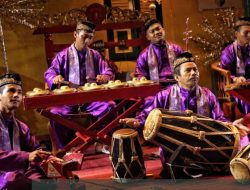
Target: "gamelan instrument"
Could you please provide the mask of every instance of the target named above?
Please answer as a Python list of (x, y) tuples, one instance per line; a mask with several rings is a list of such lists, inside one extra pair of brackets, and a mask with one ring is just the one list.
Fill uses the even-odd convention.
[[(96, 142), (100, 142), (107, 145), (110, 145), (112, 139), (106, 134), (112, 131), (115, 127), (119, 125), (119, 120), (127, 117), (136, 112), (143, 103), (143, 97), (151, 96), (156, 94), (160, 89), (159, 84), (153, 83), (154, 84), (148, 83), (143, 85), (135, 86), (122, 86), (124, 83), (121, 84), (118, 80), (113, 82), (118, 84), (119, 88), (112, 85), (112, 87), (107, 89), (105, 88), (99, 88), (97, 89), (96, 85), (90, 85), (91, 91), (90, 89), (86, 90), (89, 86), (87, 85), (81, 89), (67, 88), (62, 86), (59, 92), (51, 92), (48, 94), (33, 96), (28, 96), (28, 95), (23, 98), (23, 104), (25, 109), (36, 109), (42, 115), (49, 119), (53, 120), (58, 123), (72, 130), (76, 131), (76, 138), (67, 144), (64, 148), (66, 151), (70, 151), (73, 147), (79, 147), (74, 149), (75, 152), (82, 151), (86, 150), (92, 143)], [(98, 101), (109, 101), (112, 100), (121, 100), (118, 104), (107, 113), (100, 118), (85, 129), (82, 125), (72, 120), (72, 119), (51, 113), (49, 108), (54, 106), (69, 105), (75, 105), (88, 103)], [(115, 114), (116, 118), (111, 120)], [(98, 128), (100, 129), (101, 126), (102, 130), (95, 130)], [(66, 92), (60, 92), (66, 89)]]
[(76, 161), (70, 160), (72, 161), (60, 161), (50, 160), (46, 160), (41, 163), (40, 166), (48, 178), (64, 178), (69, 179), (73, 178), (76, 179), (79, 177), (73, 174), (72, 175), (72, 171), (77, 170), (78, 168), (79, 163)]
[(225, 91), (229, 93), (229, 94), (234, 96), (249, 103), (250, 105), (250, 95), (249, 97), (250, 89), (250, 82), (248, 81), (246, 82), (239, 83), (235, 83), (225, 86), (224, 89)]
[(250, 144), (246, 146), (231, 160), (230, 165), (230, 169), (232, 174), (235, 179), (236, 180), (241, 183), (249, 182), (250, 180)]
[(141, 97), (145, 97), (155, 95), (160, 89), (159, 84), (148, 82), (136, 83), (136, 86), (128, 86), (122, 83), (116, 81), (115, 80), (116, 84), (111, 83), (110, 87), (93, 84), (86, 84), (86, 86), (80, 87), (78, 89), (74, 88), (71, 88), (67, 86), (61, 86), (61, 88), (50, 92), (46, 90), (41, 90), (36, 88), (32, 91), (27, 92), (27, 93), (23, 100), (24, 108), (27, 109), (32, 109), (45, 108), (53, 106), (68, 105), (76, 105), (82, 103), (87, 103), (97, 101), (106, 101), (120, 99), (124, 99)]
[(112, 138), (111, 148), (110, 159), (112, 163), (113, 173), (113, 179), (121, 183), (126, 183), (137, 179), (141, 179), (145, 177), (145, 169), (143, 157), (143, 153), (138, 138), (138, 134), (135, 130), (131, 129), (121, 129), (114, 132)]
[(238, 131), (234, 126), (225, 124), (221, 122), (196, 114), (189, 110), (183, 112), (179, 111), (170, 111), (162, 109), (153, 109), (150, 113), (146, 120), (143, 132), (144, 138), (161, 147), (166, 151), (167, 165), (172, 171), (171, 177), (174, 177), (174, 172), (184, 172), (189, 175), (186, 169), (190, 168), (204, 171), (222, 172), (227, 169), (229, 169), (229, 161), (236, 155), (239, 144), (240, 137)]

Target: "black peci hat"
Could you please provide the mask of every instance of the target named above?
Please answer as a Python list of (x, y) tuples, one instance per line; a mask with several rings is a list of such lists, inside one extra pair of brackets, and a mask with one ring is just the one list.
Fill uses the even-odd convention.
[(19, 74), (15, 73), (9, 73), (5, 74), (1, 76), (0, 77), (0, 87), (1, 87), (8, 84), (14, 84), (22, 86), (21, 78)]
[(184, 52), (182, 53), (175, 58), (174, 63), (174, 69), (178, 67), (182, 64), (188, 62), (194, 62), (194, 60), (193, 55), (189, 52)]
[(246, 26), (250, 25), (250, 17), (240, 17), (235, 23), (234, 27), (236, 31), (240, 26)]
[(144, 28), (145, 31), (147, 31), (151, 25), (156, 24), (154, 23), (159, 23), (160, 24), (162, 23), (158, 20), (154, 18), (153, 19), (149, 19), (145, 21)]
[(77, 25), (81, 24), (85, 25), (89, 27), (93, 30), (95, 30), (95, 26), (96, 28), (95, 24), (90, 21), (86, 20), (81, 20), (77, 22)]

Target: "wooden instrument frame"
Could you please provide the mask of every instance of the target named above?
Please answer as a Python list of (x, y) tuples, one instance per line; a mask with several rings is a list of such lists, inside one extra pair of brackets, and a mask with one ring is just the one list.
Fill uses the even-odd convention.
[[(143, 97), (151, 96), (156, 94), (160, 89), (159, 84), (151, 84), (149, 85), (140, 86), (134, 87), (123, 87), (115, 89), (100, 90), (96, 90), (83, 92), (77, 92), (61, 94), (53, 94), (40, 96), (28, 97), (25, 96), (23, 99), (24, 109), (37, 109), (38, 112), (45, 117), (54, 121), (64, 126), (76, 131), (76, 138), (67, 144), (64, 148), (67, 152), (73, 147), (80, 143), (81, 145), (74, 149), (75, 152), (82, 151), (86, 150), (90, 145), (97, 141), (107, 145), (111, 145), (111, 138), (106, 134), (119, 125), (119, 120), (127, 117), (136, 112), (143, 103)], [(107, 113), (100, 118), (95, 122), (86, 128), (74, 121), (69, 118), (58, 115), (51, 113), (49, 108), (54, 106), (67, 105), (72, 105), (79, 104), (88, 103), (96, 101), (107, 101), (110, 100), (121, 100), (118, 104)], [(97, 132), (93, 131), (97, 128), (100, 128), (103, 124), (105, 122), (115, 115), (117, 116), (109, 122), (102, 129)], [(120, 111), (126, 106), (126, 110)], [(132, 100), (133, 104), (130, 104)]]

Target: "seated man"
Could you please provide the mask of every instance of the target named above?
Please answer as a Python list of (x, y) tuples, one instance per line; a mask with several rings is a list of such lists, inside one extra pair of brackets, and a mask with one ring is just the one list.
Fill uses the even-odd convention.
[(150, 41), (150, 45), (142, 51), (137, 59), (135, 74), (134, 73), (135, 77), (141, 78), (143, 76), (150, 80), (159, 81), (160, 79), (164, 80), (165, 79), (173, 79), (173, 72), (172, 74), (173, 63), (176, 56), (183, 52), (182, 48), (178, 45), (166, 42), (165, 37), (165, 31), (161, 24), (159, 20), (153, 19), (149, 19), (151, 20), (146, 21), (145, 25), (146, 37)]
[(36, 164), (43, 160), (48, 158), (51, 154), (51, 153), (39, 149), (39, 145), (34, 136), (31, 135), (28, 126), (22, 122), (15, 118), (15, 111), (20, 105), (22, 101), (22, 89), (20, 76), (17, 74), (9, 74), (4, 75), (0, 77), (0, 135), (1, 133), (0, 144), (0, 189), (14, 189), (18, 187), (20, 189), (26, 189), (31, 188), (31, 180), (36, 179), (47, 178), (39, 166)]
[[(235, 31), (235, 36), (236, 38), (234, 42), (229, 45), (222, 51), (221, 58), (221, 66), (222, 68), (230, 71), (231, 73), (231, 78), (234, 83), (239, 83), (244, 82), (250, 78), (250, 17), (243, 17), (238, 20), (237, 20), (234, 27)], [(250, 105), (247, 103), (242, 101), (237, 98), (235, 99), (238, 103), (240, 111), (245, 115), (245, 114), (249, 113), (250, 109)]]
[[(50, 89), (52, 90), (65, 81), (81, 86), (88, 82), (89, 83), (94, 82), (102, 84), (114, 79), (114, 73), (108, 64), (102, 57), (99, 52), (89, 48), (89, 46), (93, 38), (95, 29), (95, 25), (88, 21), (79, 21), (76, 26), (76, 30), (74, 33), (75, 41), (72, 45), (58, 53), (53, 60), (51, 65), (45, 73), (45, 79)], [(69, 114), (76, 113), (80, 110), (89, 112), (93, 116), (98, 118), (102, 116), (114, 106), (114, 102), (95, 102), (76, 106), (63, 106), (52, 109), (51, 112), (56, 114), (65, 115)], [(56, 123), (50, 120), (51, 128), (53, 152), (55, 152), (59, 149), (66, 145), (69, 140), (71, 130), (67, 129), (66, 127), (60, 126)]]
[[(158, 93), (155, 97), (153, 102), (146, 108), (135, 118), (129, 118), (121, 119), (120, 122), (136, 128), (140, 128), (144, 125), (146, 118), (150, 112), (155, 108), (162, 108), (170, 110), (177, 111), (191, 110), (195, 113), (205, 116), (209, 117), (216, 120), (225, 121), (224, 115), (220, 108), (219, 104), (214, 94), (206, 88), (198, 86), (199, 72), (191, 53), (185, 52), (178, 56), (175, 60), (174, 65), (174, 76), (178, 83), (168, 87), (164, 90)], [(241, 146), (245, 146), (249, 142), (248, 139), (247, 134), (250, 130), (244, 126), (240, 125), (238, 126), (245, 132), (242, 135)], [(161, 160), (164, 167), (165, 159), (166, 161), (165, 154), (166, 156), (164, 149), (161, 149)]]

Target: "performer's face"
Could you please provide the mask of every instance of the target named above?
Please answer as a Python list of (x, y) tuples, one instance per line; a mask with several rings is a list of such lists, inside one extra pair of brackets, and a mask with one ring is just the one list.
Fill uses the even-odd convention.
[(162, 24), (156, 23), (152, 25), (148, 28), (148, 29), (146, 33), (146, 36), (147, 38), (151, 43), (158, 44), (163, 40), (165, 40), (165, 31), (161, 25)]
[(236, 30), (236, 36), (238, 43), (242, 46), (248, 45), (250, 42), (250, 26), (241, 26), (238, 30), (237, 32)]
[(89, 46), (91, 43), (93, 39), (94, 35), (94, 30), (92, 30), (89, 26), (81, 24), (80, 23), (77, 27), (76, 31), (74, 33), (76, 48), (84, 48), (85, 46)]
[(176, 75), (175, 78), (178, 82), (179, 86), (180, 86), (186, 89), (191, 90), (198, 85), (199, 76), (199, 72), (197, 67), (195, 63), (193, 62), (187, 62), (180, 65), (180, 75)]
[(14, 84), (9, 84), (2, 87), (2, 91), (0, 95), (0, 102), (1, 108), (6, 110), (7, 111), (15, 110), (16, 109), (20, 106), (22, 99), (22, 90), (21, 86)]

